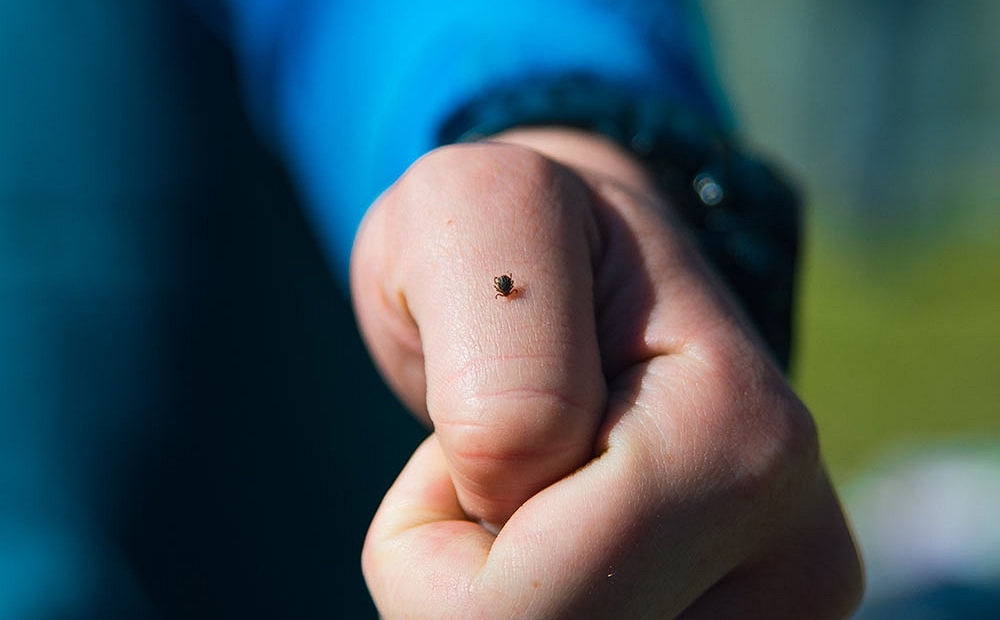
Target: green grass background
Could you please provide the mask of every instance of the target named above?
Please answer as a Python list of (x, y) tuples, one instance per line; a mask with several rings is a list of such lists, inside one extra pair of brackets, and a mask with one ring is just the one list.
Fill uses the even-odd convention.
[(824, 454), (836, 484), (846, 484), (886, 453), (908, 445), (930, 444), (944, 439), (1000, 437), (1000, 236), (953, 240), (942, 237), (863, 242), (816, 224), (809, 229), (800, 283), (797, 354), (792, 376), (797, 389), (818, 421)]

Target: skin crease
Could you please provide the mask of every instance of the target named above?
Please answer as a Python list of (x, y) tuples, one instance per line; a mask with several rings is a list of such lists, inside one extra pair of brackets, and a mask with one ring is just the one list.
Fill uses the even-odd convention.
[[(673, 216), (634, 160), (601, 138), (566, 128), (511, 131), (488, 143), (443, 147), (422, 158), (373, 206), (359, 230), (352, 259), (352, 292), (361, 331), (385, 378), (414, 413), (434, 430), (400, 474), (371, 524), (361, 560), (367, 583), (383, 618), (843, 618), (854, 608), (861, 593), (861, 566), (843, 514), (823, 468), (813, 421)], [(511, 273), (518, 294), (497, 298), (493, 277)]]

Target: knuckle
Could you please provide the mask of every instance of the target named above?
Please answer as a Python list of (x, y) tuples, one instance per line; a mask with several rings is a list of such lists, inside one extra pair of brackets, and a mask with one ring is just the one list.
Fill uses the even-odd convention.
[(464, 400), (458, 409), (463, 412), (461, 418), (448, 420), (442, 425), (462, 439), (459, 451), (471, 455), (479, 455), (501, 461), (511, 461), (545, 455), (562, 449), (586, 430), (580, 423), (584, 415), (580, 406), (554, 391), (522, 386), (486, 393), (480, 392)]
[(707, 378), (715, 390), (714, 418), (711, 422), (714, 432), (725, 436), (726, 458), (733, 490), (740, 495), (755, 502), (771, 503), (814, 481), (820, 468), (820, 449), (817, 427), (809, 411), (793, 391), (782, 374), (765, 355), (746, 339), (740, 339), (727, 349), (721, 349), (702, 357)]
[(480, 390), (450, 404), (447, 409), (458, 413), (443, 419), (435, 419), (435, 426), (452, 466), (470, 489), (481, 495), (522, 500), (584, 463), (590, 455), (593, 418), (583, 407), (558, 391), (527, 386), (516, 386), (490, 391)]
[[(515, 199), (524, 199), (526, 195), (557, 184), (565, 173), (562, 167), (543, 155), (523, 147), (497, 143), (473, 143), (441, 146), (424, 155), (411, 165), (390, 190), (392, 197), (401, 203), (405, 203), (408, 211), (414, 208), (433, 210), (445, 207), (449, 201), (439, 199), (450, 194), (468, 203), (468, 187), (482, 188), (488, 196), (507, 195)], [(493, 203), (477, 205), (473, 202), (467, 207), (495, 209)], [(426, 200), (426, 196), (434, 196), (435, 200)]]

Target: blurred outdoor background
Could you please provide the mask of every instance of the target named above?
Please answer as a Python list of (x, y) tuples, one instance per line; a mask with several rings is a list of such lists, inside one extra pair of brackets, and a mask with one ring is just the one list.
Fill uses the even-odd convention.
[(1000, 304), (1000, 3), (984, 0), (757, 0), (701, 0), (724, 86), (746, 138), (754, 148), (777, 159), (804, 190), (807, 201), (805, 252), (800, 282), (796, 355), (793, 360), (793, 382), (818, 421), (825, 458), (843, 498), (866, 563), (867, 594), (856, 620), (900, 618), (990, 620), (1000, 616)]
[(837, 483), (847, 484), (889, 452), (943, 440), (980, 441), (1000, 438), (1000, 4), (991, 0), (757, 0), (702, 0), (723, 82), (741, 127), (754, 148), (779, 160), (804, 189), (807, 200), (807, 230), (798, 317), (798, 351), (794, 365), (794, 382), (817, 418), (826, 457)]

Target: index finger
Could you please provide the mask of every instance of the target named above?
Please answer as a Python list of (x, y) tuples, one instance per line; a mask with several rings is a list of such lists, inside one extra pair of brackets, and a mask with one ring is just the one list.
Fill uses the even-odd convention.
[(417, 409), (423, 401), (450, 466), (460, 503), (469, 515), (498, 525), (529, 497), (588, 461), (604, 408), (605, 391), (594, 318), (592, 264), (598, 240), (585, 186), (574, 174), (531, 150), (509, 145), (483, 144), (442, 148), (417, 163), (380, 201), (366, 221), (356, 243), (352, 282), (361, 327), (381, 367), (405, 400)]

